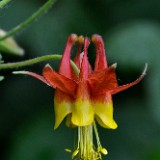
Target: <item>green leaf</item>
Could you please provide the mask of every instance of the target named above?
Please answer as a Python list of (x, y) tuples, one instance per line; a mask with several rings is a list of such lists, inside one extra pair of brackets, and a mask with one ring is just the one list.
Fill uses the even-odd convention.
[[(12, 37), (6, 39), (1, 41), (0, 42), (0, 51), (6, 53), (13, 55), (22, 56), (24, 55), (24, 51), (16, 42)], [(7, 34), (6, 33), (6, 32), (1, 29), (0, 30), (0, 37), (1, 37)]]

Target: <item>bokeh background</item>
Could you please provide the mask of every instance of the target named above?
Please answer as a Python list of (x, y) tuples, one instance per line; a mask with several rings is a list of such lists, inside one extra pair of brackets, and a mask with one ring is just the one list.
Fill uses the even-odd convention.
[[(71, 33), (76, 33), (79, 35), (90, 36), (95, 33), (101, 34), (104, 39), (108, 62), (110, 65), (115, 62), (118, 62), (117, 75), (119, 84), (124, 84), (135, 80), (141, 73), (146, 62), (149, 66), (146, 76), (142, 82), (130, 89), (118, 94), (113, 97), (114, 105), (114, 116), (119, 126), (117, 130), (109, 130), (98, 127), (102, 143), (108, 150), (109, 154), (103, 159), (114, 160), (160, 160), (160, 63), (160, 0), (62, 0), (58, 0), (54, 6), (46, 13), (24, 30), (16, 35), (15, 38), (20, 45), (24, 48), (26, 54), (22, 57), (17, 57), (10, 54), (1, 53), (5, 62), (19, 61), (48, 54), (62, 54), (67, 37)], [(5, 75), (5, 79), (0, 84), (0, 160), (57, 160), (70, 159), (70, 154), (65, 152), (64, 149), (73, 147), (75, 131), (66, 127), (64, 123), (56, 130), (53, 129), (54, 122), (53, 95), (55, 91), (33, 78), (21, 75), (12, 75), (10, 70), (5, 71), (1, 71), (1, 75)], [(45, 0), (14, 0), (6, 7), (0, 10), (0, 27), (5, 30), (9, 30), (28, 17), (42, 5), (47, 1)], [(43, 62), (23, 69), (41, 73), (42, 68), (47, 62)], [(92, 45), (89, 54), (91, 63), (93, 64), (95, 55)], [(59, 61), (49, 62), (54, 68), (58, 67)]]

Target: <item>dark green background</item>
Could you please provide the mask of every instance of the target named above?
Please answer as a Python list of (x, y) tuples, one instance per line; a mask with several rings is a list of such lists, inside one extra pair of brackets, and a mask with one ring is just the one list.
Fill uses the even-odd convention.
[[(79, 35), (90, 36), (95, 33), (102, 35), (104, 39), (108, 62), (110, 65), (115, 62), (118, 62), (117, 75), (119, 84), (124, 84), (135, 80), (141, 73), (146, 62), (149, 66), (146, 76), (142, 82), (132, 88), (113, 97), (114, 105), (114, 116), (119, 126), (117, 130), (109, 130), (99, 127), (102, 144), (108, 149), (109, 154), (102, 159), (115, 160), (160, 160), (160, 63), (160, 0), (59, 0), (50, 10), (21, 32), (14, 37), (20, 45), (25, 49), (26, 55), (22, 58), (2, 53), (5, 62), (12, 61), (18, 61), (48, 54), (62, 54), (64, 49), (66, 38), (71, 33), (76, 33)], [(1, 71), (1, 75), (7, 76), (4, 81), (0, 82), (0, 160), (59, 160), (70, 159), (70, 155), (63, 150), (66, 148), (72, 148), (74, 139), (73, 140), (74, 130), (66, 128), (64, 122), (57, 130), (53, 130), (54, 121), (53, 98), (54, 90), (50, 88), (33, 78), (21, 75), (12, 75), (11, 70)], [(43, 4), (47, 1), (41, 0), (14, 0), (6, 7), (0, 10), (0, 27), (6, 30), (10, 29), (27, 18)], [(23, 69), (41, 73), (42, 68), (48, 62), (43, 63), (31, 66)], [(89, 53), (90, 60), (93, 65), (94, 60), (93, 45)], [(50, 62), (54, 68), (58, 68), (58, 61)]]

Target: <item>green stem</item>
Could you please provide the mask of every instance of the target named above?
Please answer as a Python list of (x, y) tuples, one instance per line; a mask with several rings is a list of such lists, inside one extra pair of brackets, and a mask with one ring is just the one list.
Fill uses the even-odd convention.
[(52, 6), (55, 1), (56, 0), (49, 0), (41, 7), (40, 7), (38, 11), (37, 11), (30, 17), (20, 24), (12, 29), (8, 32), (7, 33), (6, 35), (1, 37), (0, 40), (1, 41), (13, 35), (18, 32), (24, 28), (39, 17), (44, 13)]
[[(14, 69), (19, 67), (23, 67), (31, 65), (44, 61), (54, 59), (61, 59), (62, 57), (62, 55), (45, 55), (47, 56), (42, 56), (37, 58), (29, 59), (31, 60), (26, 60), (21, 62), (17, 62), (0, 64), (0, 70), (5, 69)], [(80, 71), (79, 70), (75, 63), (71, 60), (71, 64), (76, 73), (79, 74)]]
[(0, 3), (0, 8), (2, 8), (12, 0), (2, 0)]

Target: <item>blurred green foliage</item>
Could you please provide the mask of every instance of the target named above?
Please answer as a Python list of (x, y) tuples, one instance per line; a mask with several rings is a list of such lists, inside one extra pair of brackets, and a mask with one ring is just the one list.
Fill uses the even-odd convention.
[[(115, 109), (115, 118), (120, 127), (116, 130), (107, 130), (99, 127), (102, 144), (108, 149), (109, 153), (104, 159), (113, 160), (160, 160), (160, 106), (159, 98), (160, 94), (160, 73), (159, 69), (160, 51), (160, 0), (98, 0), (59, 0), (48, 12), (28, 27), (22, 32), (15, 36), (16, 41), (26, 50), (26, 55), (22, 58), (10, 57), (2, 53), (4, 62), (13, 61), (17, 61), (47, 54), (62, 54), (67, 36), (71, 33), (76, 33), (79, 35), (90, 36), (95, 33), (101, 34), (104, 38), (107, 57), (109, 64), (116, 62), (118, 63), (117, 76), (119, 80), (119, 84), (124, 84), (135, 79), (140, 75), (144, 65), (147, 61), (149, 68), (147, 74), (143, 81), (136, 86), (128, 90), (113, 97)], [(55, 131), (53, 130), (54, 120), (53, 99), (54, 91), (40, 82), (30, 77), (12, 75), (10, 70), (0, 73), (6, 77), (0, 84), (0, 159), (3, 160), (42, 160), (66, 159), (70, 159), (70, 154), (64, 151), (65, 148), (72, 148), (74, 140), (73, 138), (74, 130), (66, 128), (64, 124)], [(0, 26), (7, 31), (28, 17), (43, 4), (47, 0), (15, 0), (10, 3), (4, 8), (0, 10)], [(45, 63), (40, 64), (25, 68), (25, 70), (31, 70), (40, 73)], [(94, 52), (88, 54), (93, 65)], [(52, 62), (52, 66), (57, 68), (59, 62)], [(90, 51), (95, 51), (91, 47)]]
[[(0, 53), (0, 63), (4, 62), (2, 61), (2, 57)], [(1, 82), (4, 78), (4, 77), (0, 75), (0, 80)]]

